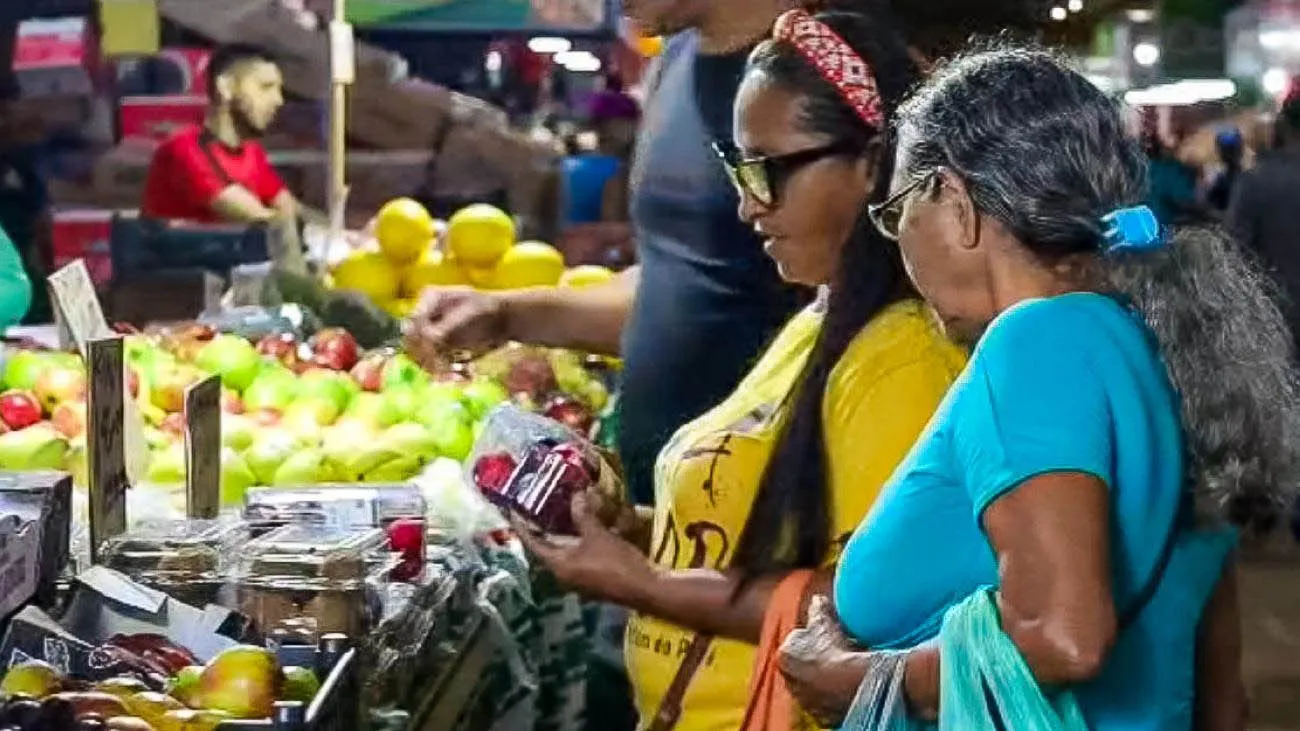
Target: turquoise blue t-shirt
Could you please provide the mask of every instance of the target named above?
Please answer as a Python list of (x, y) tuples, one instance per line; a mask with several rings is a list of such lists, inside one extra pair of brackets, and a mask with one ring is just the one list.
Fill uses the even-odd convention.
[[(1037, 474), (1065, 471), (1091, 473), (1106, 482), (1112, 494), (1112, 585), (1118, 612), (1125, 612), (1157, 567), (1171, 525), (1184, 514), (1184, 454), (1179, 405), (1153, 338), (1139, 316), (1109, 297), (1085, 292), (1019, 303), (992, 322), (967, 367), (846, 548), (835, 579), (834, 601), (845, 628), (862, 645), (877, 649), (906, 649), (936, 637), (945, 611), (980, 587), (998, 584), (996, 559), (979, 522), (985, 508)], [(1158, 592), (1133, 626), (1121, 635), (1100, 678), (1075, 690), (1090, 726), (1099, 730), (1184, 731), (1191, 728), (1197, 622), (1234, 540), (1230, 534), (1182, 530)]]

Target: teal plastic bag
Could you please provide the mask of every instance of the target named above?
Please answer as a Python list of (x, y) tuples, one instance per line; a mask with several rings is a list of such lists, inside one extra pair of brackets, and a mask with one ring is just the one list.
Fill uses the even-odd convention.
[(946, 612), (939, 638), (941, 658), (940, 719), (937, 725), (919, 721), (908, 714), (903, 688), (906, 652), (872, 652), (872, 665), (840, 730), (847, 731), (994, 731), (999, 728), (994, 715), (1002, 721), (1001, 728), (1011, 731), (1088, 731), (1075, 697), (1067, 691), (1045, 696), (1018, 649), (1001, 628), (993, 588), (978, 591)]
[(1001, 628), (993, 589), (988, 588), (976, 592), (946, 613), (940, 634), (941, 656), (941, 686), (939, 730), (992, 731), (996, 728), (993, 713), (999, 714), (1003, 728), (1019, 731), (1089, 731), (1079, 706), (1072, 692), (1062, 691), (1045, 695), (1018, 649)]

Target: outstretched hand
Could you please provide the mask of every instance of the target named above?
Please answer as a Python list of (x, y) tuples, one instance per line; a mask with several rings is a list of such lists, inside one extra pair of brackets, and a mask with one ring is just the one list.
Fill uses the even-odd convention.
[(602, 499), (597, 495), (580, 493), (574, 496), (570, 507), (577, 532), (577, 537), (561, 537), (542, 534), (515, 516), (510, 517), (511, 524), (526, 549), (549, 569), (562, 584), (590, 598), (631, 607), (652, 588), (655, 577), (654, 569), (638, 548), (605, 526), (599, 517)]

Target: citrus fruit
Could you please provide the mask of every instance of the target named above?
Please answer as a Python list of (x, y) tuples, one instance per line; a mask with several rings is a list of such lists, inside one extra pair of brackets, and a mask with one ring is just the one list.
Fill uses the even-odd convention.
[(494, 268), (491, 284), (494, 289), (511, 289), (538, 286), (553, 286), (557, 284), (564, 272), (564, 260), (560, 252), (550, 245), (540, 242), (524, 242), (508, 249)]
[(583, 288), (598, 285), (611, 281), (615, 276), (613, 272), (605, 267), (594, 265), (583, 265), (566, 270), (560, 279), (559, 285), (563, 287), (576, 288)]
[(493, 268), (464, 267), (463, 271), (470, 284), (479, 289), (490, 289), (494, 288), (494, 278), (495, 272)]
[(439, 251), (433, 250), (424, 253), (418, 260), (402, 273), (401, 291), (405, 296), (413, 297), (419, 294), (424, 288), (432, 286), (463, 285), (469, 284), (469, 279), (456, 262)]
[(401, 266), (414, 262), (431, 247), (436, 233), (434, 220), (422, 204), (410, 198), (397, 198), (382, 206), (376, 217), (375, 233), (381, 252), (394, 264)]
[(382, 302), (393, 299), (398, 295), (399, 276), (397, 271), (382, 253), (371, 251), (357, 251), (350, 254), (333, 269), (335, 288), (361, 292), (376, 302)]
[(514, 222), (504, 211), (488, 204), (475, 204), (462, 209), (453, 215), (449, 221), (446, 235), (448, 250), (454, 257), (469, 267), (492, 267), (514, 243), (516, 234)]
[(419, 302), (418, 298), (401, 298), (379, 302), (380, 306), (389, 314), (398, 318), (407, 318)]

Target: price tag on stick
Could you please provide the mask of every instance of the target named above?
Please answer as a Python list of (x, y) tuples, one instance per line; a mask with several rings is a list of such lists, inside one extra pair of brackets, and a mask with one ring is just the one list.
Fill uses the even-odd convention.
[[(87, 268), (83, 260), (75, 260), (52, 274), (47, 280), (61, 336), (67, 338), (88, 361), (89, 357), (87, 344), (92, 340), (114, 335), (105, 318)], [(124, 445), (125, 460), (128, 478), (132, 483), (144, 479), (148, 468), (148, 451), (143, 428), (143, 418), (134, 399), (126, 398), (122, 412), (122, 421), (116, 430), (121, 432)], [(119, 377), (126, 383), (126, 373), (124, 368)]]
[(128, 402), (122, 376), (124, 351), (122, 338), (115, 336), (89, 341), (86, 345), (89, 379), (89, 393), (87, 431), (91, 562), (98, 563), (98, 553), (102, 542), (126, 530), (126, 492), (129, 486), (126, 470), (122, 424), (124, 403)]
[(220, 461), (221, 443), (220, 420), (221, 381), (218, 376), (212, 376), (188, 388), (184, 398), (187, 514), (191, 519), (211, 519), (217, 517), (220, 509)]

